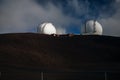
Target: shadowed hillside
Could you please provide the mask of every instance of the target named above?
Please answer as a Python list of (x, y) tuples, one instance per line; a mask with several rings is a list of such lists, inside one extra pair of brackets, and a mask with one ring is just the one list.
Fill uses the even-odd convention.
[(39, 68), (42, 69), (63, 69), (70, 70), (79, 69), (79, 70), (88, 66), (92, 66), (103, 65), (105, 68), (108, 64), (110, 66), (117, 67), (118, 63), (120, 63), (120, 55), (119, 57), (120, 51), (120, 39), (119, 37), (101, 36), (97, 36), (93, 35), (89, 36), (75, 35), (70, 37), (67, 35), (55, 36), (51, 35), (35, 34), (31, 33), (27, 33), (25, 34), (1, 34), (0, 37), (0, 65), (10, 66), (19, 67)]
[(84, 35), (75, 35), (71, 36), (67, 35), (56, 35), (58, 36), (40, 34), (30, 33), (21, 33), (17, 34), (0, 34), (0, 70), (3, 71), (14, 71), (18, 70), (19, 71), (23, 70), (27, 71), (37, 71), (35, 72), (44, 71), (68, 71), (72, 72), (81, 71), (120, 71), (120, 55), (119, 57), (120, 51), (120, 38), (118, 37), (105, 36), (89, 35), (90, 36)]

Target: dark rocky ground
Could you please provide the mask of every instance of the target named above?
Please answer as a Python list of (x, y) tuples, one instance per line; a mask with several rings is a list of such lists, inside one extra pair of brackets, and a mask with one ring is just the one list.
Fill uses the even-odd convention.
[(104, 80), (105, 78), (105, 72), (107, 72), (107, 74), (108, 80), (120, 80), (120, 55), (119, 57), (120, 51), (120, 37), (105, 36), (91, 35), (71, 35), (73, 36), (65, 35), (56, 35), (58, 36), (40, 34), (32, 33), (16, 33), (12, 34), (0, 34), (0, 63), (1, 79), (6, 80), (11, 80), (9, 79), (16, 80), (40, 80), (41, 78), (41, 72), (44, 72), (44, 79), (47, 80)]

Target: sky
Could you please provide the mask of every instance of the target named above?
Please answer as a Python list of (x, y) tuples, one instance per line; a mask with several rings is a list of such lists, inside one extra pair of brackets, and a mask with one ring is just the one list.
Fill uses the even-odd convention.
[(37, 32), (37, 28), (41, 23), (46, 22), (51, 22), (56, 27), (58, 35), (59, 34), (73, 33), (76, 34), (82, 34), (81, 30), (84, 26), (86, 21), (93, 19), (99, 21), (103, 28), (103, 35), (118, 36), (120, 36), (120, 25), (119, 27), (120, 19), (120, 0), (0, 0), (0, 34), (7, 33), (18, 33), (31, 32), (35, 33)]

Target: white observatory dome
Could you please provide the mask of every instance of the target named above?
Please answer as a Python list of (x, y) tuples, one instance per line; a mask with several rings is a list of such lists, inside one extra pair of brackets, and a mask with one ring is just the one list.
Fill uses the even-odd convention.
[(45, 23), (41, 24), (38, 28), (38, 32), (45, 34), (56, 34), (56, 30), (53, 24), (51, 23)]
[(102, 30), (102, 26), (98, 21), (92, 20), (90, 20), (86, 22), (85, 27), (85, 34), (96, 35), (102, 35), (103, 29)]

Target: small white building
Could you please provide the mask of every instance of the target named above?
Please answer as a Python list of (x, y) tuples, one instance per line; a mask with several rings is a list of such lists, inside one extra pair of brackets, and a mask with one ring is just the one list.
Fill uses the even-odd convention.
[(46, 23), (41, 23), (43, 24), (39, 25), (38, 30), (37, 28), (38, 33), (46, 34), (50, 35), (51, 34), (56, 34), (56, 30), (55, 26), (51, 23), (44, 22)]
[(92, 20), (90, 20), (86, 22), (83, 30), (83, 35), (102, 35), (103, 31), (102, 26), (98, 21)]

